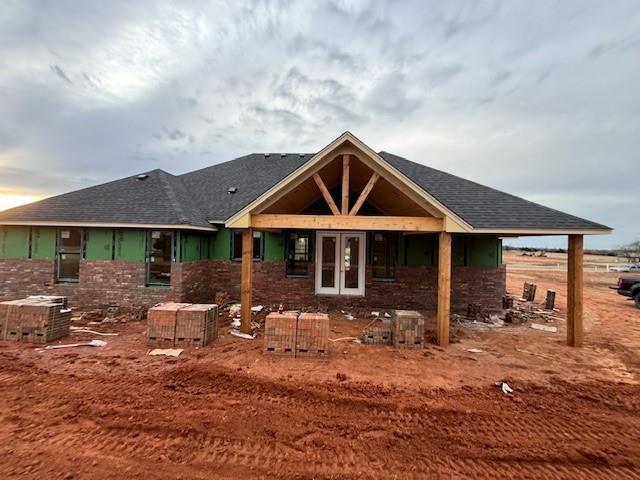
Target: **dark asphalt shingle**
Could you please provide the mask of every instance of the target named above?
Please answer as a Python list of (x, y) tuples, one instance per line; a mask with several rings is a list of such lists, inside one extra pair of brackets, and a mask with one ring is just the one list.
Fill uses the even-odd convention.
[[(0, 212), (0, 222), (17, 221), (87, 222), (208, 226), (210, 221), (222, 222), (249, 204), (267, 190), (312, 158), (313, 154), (250, 154), (233, 160), (177, 176), (158, 170), (148, 172), (149, 177), (143, 181), (137, 181), (135, 176), (53, 197), (27, 205)], [(473, 227), (497, 229), (608, 229), (603, 225), (573, 216), (423, 165), (386, 152), (380, 152), (381, 157)], [(233, 186), (238, 190), (232, 194), (227, 191)]]

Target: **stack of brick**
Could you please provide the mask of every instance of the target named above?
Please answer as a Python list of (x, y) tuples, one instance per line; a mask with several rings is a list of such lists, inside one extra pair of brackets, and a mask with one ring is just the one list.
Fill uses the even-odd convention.
[(69, 335), (70, 327), (71, 312), (67, 307), (67, 297), (29, 297), (25, 299), (4, 302), (0, 303), (0, 339), (24, 342), (39, 343), (47, 343)]
[(329, 349), (329, 315), (320, 313), (308, 313), (286, 312), (280, 313), (274, 312), (267, 315), (265, 323), (265, 353), (272, 354), (301, 357), (310, 356), (327, 356)]
[(395, 310), (392, 314), (391, 328), (392, 328), (393, 343), (396, 348), (423, 348), (424, 344), (424, 318), (418, 311), (402, 310)]
[(328, 314), (320, 313), (301, 313), (298, 319), (297, 325), (296, 346), (296, 356), (327, 356), (329, 348), (328, 344), (329, 332), (329, 318)]
[(265, 353), (289, 356), (295, 356), (298, 314), (294, 312), (287, 312), (281, 313), (273, 312), (267, 315), (265, 322)]
[(204, 346), (210, 343), (218, 337), (218, 306), (214, 304), (194, 304), (177, 310), (175, 337), (175, 346), (185, 347)]
[(149, 345), (157, 347), (170, 347), (177, 346), (186, 347), (207, 345), (217, 337), (218, 305), (179, 303), (168, 302), (157, 305), (148, 310), (147, 329), (147, 337)]
[(371, 345), (390, 345), (393, 343), (392, 338), (392, 329), (390, 324), (378, 324), (369, 325), (363, 329), (363, 343)]

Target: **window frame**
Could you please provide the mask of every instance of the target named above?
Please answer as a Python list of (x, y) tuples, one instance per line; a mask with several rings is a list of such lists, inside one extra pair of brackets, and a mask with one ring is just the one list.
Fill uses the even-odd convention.
[[(83, 228), (75, 227), (66, 228), (62, 227), (56, 230), (55, 255), (54, 254), (55, 262), (55, 283), (64, 284), (76, 284), (80, 282), (80, 262), (84, 259), (85, 239), (85, 231)], [(61, 262), (64, 260), (60, 257), (65, 254), (78, 255), (78, 278), (61, 277)], [(80, 244), (76, 252), (74, 247), (73, 251), (61, 251), (62, 231), (76, 230), (79, 232)], [(31, 241), (31, 233), (30, 235), (30, 243)]]
[[(304, 230), (288, 230), (284, 232), (284, 250), (285, 276), (288, 278), (309, 278), (309, 264), (314, 257), (313, 256), (312, 240), (314, 236), (312, 231)], [(298, 274), (290, 273), (290, 261), (289, 257), (290, 251), (290, 235), (294, 235), (305, 236), (307, 239), (307, 250), (306, 254), (307, 258), (306, 260), (292, 260), (295, 262), (301, 263), (305, 265), (305, 274)], [(295, 255), (295, 248), (294, 246), (293, 254)]]
[[(398, 263), (398, 258), (400, 246), (399, 244), (400, 240), (397, 232), (389, 231), (371, 231), (370, 250), (370, 262), (372, 274), (372, 280), (378, 282), (395, 282)], [(394, 250), (391, 254), (393, 263), (385, 265), (385, 270), (388, 270), (390, 266), (393, 273), (389, 276), (376, 276), (376, 265), (374, 265), (376, 235), (381, 235), (389, 240), (394, 249)], [(389, 248), (388, 246), (385, 250), (385, 255), (390, 255)]]
[[(171, 230), (156, 229), (146, 230), (145, 261), (145, 287), (171, 287), (171, 282), (173, 271), (173, 265), (175, 258), (177, 247), (176, 243), (178, 238), (178, 232)], [(161, 234), (171, 234), (170, 249), (169, 277), (168, 282), (157, 281), (152, 281), (151, 276), (151, 250), (153, 238), (153, 232), (161, 232)]]
[[(235, 229), (231, 230), (230, 241), (230, 251), (229, 256), (230, 260), (235, 261), (242, 261), (242, 236), (243, 230)], [(265, 237), (264, 232), (254, 231), (253, 234), (254, 245), (253, 252), (253, 256), (252, 260), (255, 262), (263, 261), (264, 257), (264, 249)], [(236, 235), (240, 237), (240, 251), (238, 256), (234, 256), (235, 250), (235, 243)], [(259, 247), (257, 250), (255, 247), (255, 240), (258, 238), (260, 239)], [(260, 236), (258, 237), (256, 235), (256, 234)]]

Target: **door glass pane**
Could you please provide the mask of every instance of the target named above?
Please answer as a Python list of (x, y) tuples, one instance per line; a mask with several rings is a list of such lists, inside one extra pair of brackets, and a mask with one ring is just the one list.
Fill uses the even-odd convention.
[(322, 288), (335, 288), (335, 275), (336, 267), (335, 263), (336, 245), (337, 238), (324, 236), (322, 239), (322, 261), (321, 284)]
[(357, 289), (359, 286), (359, 270), (360, 260), (359, 256), (360, 250), (359, 246), (360, 242), (360, 237), (346, 237), (345, 242), (344, 260), (345, 276), (345, 288), (353, 288)]

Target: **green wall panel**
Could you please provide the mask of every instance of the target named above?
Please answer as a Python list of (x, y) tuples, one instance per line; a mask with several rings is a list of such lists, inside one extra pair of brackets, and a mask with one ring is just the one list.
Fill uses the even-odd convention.
[(118, 229), (116, 233), (115, 259), (122, 261), (145, 261), (146, 245), (146, 232), (142, 230)]
[(56, 236), (56, 228), (52, 227), (33, 227), (31, 237), (31, 258), (36, 259), (51, 259), (55, 258)]
[(496, 267), (499, 263), (498, 246), (499, 240), (496, 236), (480, 235), (470, 235), (468, 241), (468, 265), (476, 267)]
[(467, 241), (465, 235), (452, 235), (452, 262), (453, 266), (465, 266), (466, 257)]
[(92, 228), (88, 229), (85, 229), (85, 258), (89, 260), (112, 260), (113, 256), (113, 229), (103, 229)]
[(200, 260), (205, 257), (202, 255), (207, 253), (204, 248), (203, 235), (191, 232), (180, 232), (180, 253), (178, 261), (183, 261), (181, 262)]
[(15, 259), (28, 258), (29, 254), (29, 238), (30, 228), (21, 226), (2, 226), (0, 229), (0, 258)]
[(283, 261), (284, 257), (284, 239), (282, 234), (278, 234), (269, 232), (263, 232), (264, 240), (264, 261)]
[(219, 227), (219, 230), (215, 234), (212, 247), (211, 249), (210, 256), (213, 259), (224, 259), (228, 260), (230, 257), (230, 253), (231, 231), (223, 227)]
[(437, 240), (435, 235), (431, 234), (418, 234), (414, 235), (409, 235), (405, 236), (405, 251), (406, 265), (411, 266), (417, 266), (434, 265), (435, 259), (435, 251), (437, 247)]

